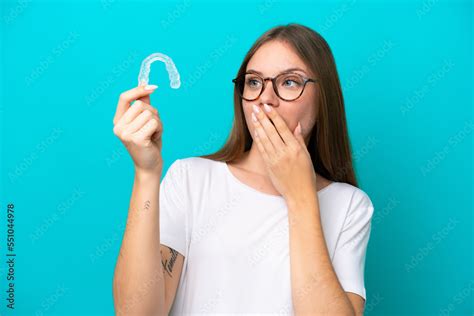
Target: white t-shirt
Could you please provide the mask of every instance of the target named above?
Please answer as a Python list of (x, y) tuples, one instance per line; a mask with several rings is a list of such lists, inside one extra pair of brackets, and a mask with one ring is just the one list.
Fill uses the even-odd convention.
[[(160, 187), (160, 239), (162, 244), (174, 249), (185, 257), (182, 273), (170, 315), (197, 314), (205, 315), (214, 314), (293, 314), (290, 275), (288, 208), (283, 197), (262, 192), (243, 183), (232, 174), (226, 163), (198, 157), (177, 159), (168, 169)], [(358, 294), (365, 299), (364, 270), (366, 251), (370, 233), (371, 221), (374, 208), (368, 195), (359, 188), (343, 182), (334, 182), (318, 192), (318, 197), (324, 236), (335, 272), (344, 290)]]

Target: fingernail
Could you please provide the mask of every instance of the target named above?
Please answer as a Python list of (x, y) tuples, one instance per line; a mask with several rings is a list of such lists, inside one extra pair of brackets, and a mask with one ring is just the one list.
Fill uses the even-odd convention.
[(157, 88), (159, 86), (155, 85), (146, 85), (144, 88), (144, 90), (153, 90)]
[(267, 104), (264, 104), (264, 108), (266, 112), (270, 112), (271, 111), (271, 107)]
[(253, 110), (255, 113), (259, 113), (260, 111), (258, 107), (258, 105), (257, 107), (254, 103), (253, 106)]

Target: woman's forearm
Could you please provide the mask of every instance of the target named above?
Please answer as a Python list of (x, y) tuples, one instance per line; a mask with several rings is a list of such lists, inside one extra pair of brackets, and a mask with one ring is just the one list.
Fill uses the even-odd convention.
[(354, 311), (350, 301), (340, 284), (331, 263), (324, 237), (320, 219), (319, 202), (317, 197), (310, 194), (304, 199), (288, 200), (290, 244), (290, 255), (293, 305), (296, 315), (354, 315)]
[(161, 263), (159, 221), (159, 191), (161, 174), (151, 175), (146, 175), (136, 172), (135, 175), (126, 227), (114, 273), (113, 285), (114, 307), (117, 315), (165, 315), (165, 293), (164, 276)]

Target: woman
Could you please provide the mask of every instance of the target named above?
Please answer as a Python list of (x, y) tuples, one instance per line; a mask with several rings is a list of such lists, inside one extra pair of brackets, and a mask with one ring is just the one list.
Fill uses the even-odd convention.
[(157, 110), (150, 105), (148, 87), (139, 87), (122, 93), (114, 120), (114, 132), (126, 145), (135, 163), (135, 176), (128, 221), (114, 276), (114, 295), (116, 311), (135, 314), (238, 313), (329, 314), (362, 315), (365, 301), (364, 270), (366, 250), (370, 234), (370, 224), (374, 208), (368, 195), (357, 187), (352, 161), (341, 89), (333, 56), (327, 43), (318, 33), (302, 25), (291, 24), (270, 29), (256, 41), (245, 57), (234, 81), (234, 125), (226, 144), (214, 154), (177, 160), (169, 168), (162, 182), (161, 136), (163, 129)]

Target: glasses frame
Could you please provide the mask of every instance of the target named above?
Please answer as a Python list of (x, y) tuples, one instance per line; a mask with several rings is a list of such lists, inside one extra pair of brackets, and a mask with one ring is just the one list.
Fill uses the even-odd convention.
[[(248, 99), (243, 97), (243, 92), (244, 86), (241, 91), (237, 88), (238, 92), (241, 98), (247, 101), (254, 101), (260, 97), (265, 90), (267, 81), (272, 81), (272, 86), (275, 93), (281, 100), (288, 101), (294, 101), (298, 99), (304, 93), (305, 87), (308, 82), (312, 82), (314, 83), (318, 81), (317, 77), (316, 79), (306, 77), (303, 75), (291, 71), (289, 72), (285, 72), (281, 73), (274, 77), (267, 77), (265, 78), (258, 74), (251, 72), (247, 72), (231, 80), (236, 85), (240, 83), (238, 81), (243, 79), (245, 81), (245, 75), (251, 74), (256, 76), (262, 79), (263, 84), (260, 92), (256, 98), (252, 99)], [(276, 79), (283, 75), (292, 74), (299, 76), (303, 79), (303, 87), (300, 93), (296, 98), (292, 99), (285, 99), (280, 96), (277, 88), (276, 87)]]

